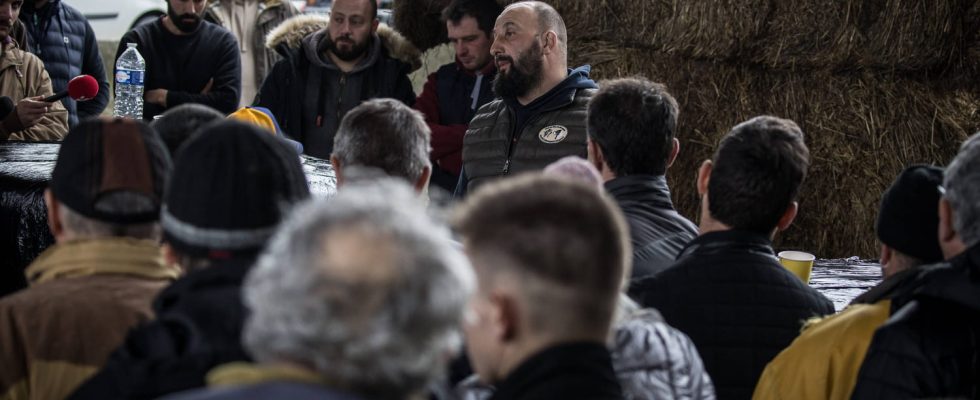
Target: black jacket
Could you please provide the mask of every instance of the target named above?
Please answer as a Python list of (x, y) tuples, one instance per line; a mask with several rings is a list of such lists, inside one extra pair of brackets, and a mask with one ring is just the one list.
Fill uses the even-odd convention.
[[(398, 33), (384, 25), (380, 26), (368, 47), (368, 55), (350, 72), (342, 72), (330, 59), (322, 56), (329, 42), (326, 27), (330, 21), (324, 17), (301, 15), (286, 21), (270, 33), (267, 46), (283, 54), (283, 59), (275, 64), (260, 88), (254, 105), (268, 108), (276, 117), (284, 133), (303, 144), (305, 154), (328, 160), (332, 151), (334, 136), (341, 120), (346, 113), (366, 100), (374, 98), (394, 98), (412, 107), (415, 96), (408, 74), (417, 68), (419, 52)], [(316, 30), (311, 34), (305, 34), (310, 30)]]
[(582, 342), (559, 345), (548, 348), (530, 357), (511, 372), (497, 387), (491, 400), (551, 400), (564, 399), (591, 400), (622, 399), (622, 393), (613, 368), (609, 352), (603, 344)]
[(686, 334), (693, 340), (712, 379), (719, 399), (749, 399), (757, 381), (767, 363), (792, 342), (807, 319), (834, 313), (833, 304), (822, 295), (805, 284), (778, 263), (768, 238), (752, 232), (731, 230), (706, 233), (691, 241), (678, 257), (677, 263), (658, 274), (634, 283), (629, 294), (643, 306), (658, 309), (668, 323)]
[(166, 394), (205, 386), (205, 376), (213, 367), (230, 362), (250, 360), (242, 347), (240, 339), (246, 313), (241, 297), (241, 285), (254, 260), (243, 259), (230, 261), (188, 274), (163, 290), (154, 302), (155, 320), (137, 328), (128, 334), (124, 344), (111, 355), (104, 368), (74, 393), (71, 399), (154, 399)]
[(892, 302), (892, 317), (876, 331), (858, 376), (858, 381), (851, 396), (855, 399), (903, 398), (980, 398), (980, 300), (980, 245), (975, 245), (964, 253), (952, 259), (948, 263), (925, 268), (915, 279), (914, 287), (905, 294), (896, 296)]
[(94, 32), (84, 16), (77, 10), (59, 0), (52, 0), (41, 10), (34, 9), (34, 1), (25, 2), (19, 17), (27, 34), (28, 45), (26, 49), (38, 56), (43, 62), (52, 82), (53, 89), (56, 93), (66, 89), (70, 79), (83, 74), (92, 76), (98, 82), (99, 90), (96, 98), (83, 102), (77, 102), (69, 97), (61, 100), (68, 113), (69, 127), (75, 126), (79, 120), (100, 115), (107, 105), (109, 98), (109, 87), (103, 62)]
[(503, 176), (542, 169), (552, 162), (569, 155), (586, 156), (586, 117), (587, 105), (599, 86), (588, 77), (592, 67), (587, 65), (568, 70), (568, 76), (559, 84), (527, 105), (522, 105), (513, 97), (496, 99), (481, 107), (473, 118), (465, 135), (462, 153), (463, 169), (456, 192), (457, 196), (462, 196), (479, 185)]
[(633, 249), (633, 257), (632, 280), (650, 276), (672, 265), (685, 245), (697, 236), (698, 228), (674, 209), (665, 176), (633, 175), (614, 179), (605, 183), (606, 190), (613, 196), (628, 222)]

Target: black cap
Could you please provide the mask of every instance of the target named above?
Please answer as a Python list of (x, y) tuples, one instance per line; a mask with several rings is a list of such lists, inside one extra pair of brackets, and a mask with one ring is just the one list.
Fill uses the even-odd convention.
[[(171, 161), (168, 153), (160, 138), (148, 125), (141, 121), (119, 118), (113, 119), (100, 118), (83, 121), (71, 129), (61, 144), (57, 161), (52, 173), (50, 188), (55, 198), (70, 209), (86, 217), (105, 222), (123, 224), (147, 223), (158, 220), (166, 181), (171, 169)], [(137, 196), (126, 202), (126, 207), (112, 206), (113, 195), (120, 193)]]
[(883, 194), (876, 227), (876, 232), (879, 240), (886, 245), (900, 252), (929, 263), (942, 261), (943, 257), (938, 238), (938, 204), (941, 196), (939, 188), (943, 180), (943, 169), (937, 167), (924, 165), (913, 165), (903, 171)]
[(175, 167), (165, 199), (161, 220), (164, 232), (164, 239), (179, 251), (190, 255), (213, 258), (227, 258), (239, 253), (251, 254), (262, 248), (292, 204), (309, 197), (309, 189), (297, 154), (283, 143), (256, 126), (232, 120), (222, 120), (200, 128), (200, 132), (183, 145), (175, 161)]

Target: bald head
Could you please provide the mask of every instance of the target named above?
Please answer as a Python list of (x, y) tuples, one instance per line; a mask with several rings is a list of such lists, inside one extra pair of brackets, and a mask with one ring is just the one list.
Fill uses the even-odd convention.
[(560, 15), (552, 6), (540, 1), (523, 1), (509, 5), (501, 15), (505, 15), (508, 11), (525, 12), (530, 12), (532, 16), (536, 19), (538, 33), (552, 31), (556, 34), (561, 54), (567, 56), (567, 32), (564, 21)]

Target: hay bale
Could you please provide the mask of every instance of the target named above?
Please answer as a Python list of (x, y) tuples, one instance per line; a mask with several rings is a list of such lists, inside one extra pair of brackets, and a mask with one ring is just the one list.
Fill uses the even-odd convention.
[[(569, 31), (570, 41), (605, 41), (686, 58), (724, 60), (760, 64), (770, 68), (847, 69), (941, 70), (961, 63), (970, 52), (980, 26), (980, 0), (873, 0), (834, 2), (823, 0), (776, 1), (770, 0), (720, 0), (711, 2), (678, 0), (554, 0), (549, 2), (562, 14)], [(425, 49), (445, 41), (444, 28), (437, 15), (449, 0), (397, 1), (396, 26), (419, 47)], [(497, 0), (506, 6), (516, 0)]]
[(441, 11), (449, 4), (449, 0), (403, 0), (394, 2), (394, 28), (423, 52), (447, 41), (445, 24), (441, 20)]
[(970, 37), (980, 25), (980, 21), (970, 17), (970, 11), (979, 3), (975, 0), (899, 0), (849, 1), (832, 7), (824, 1), (775, 2), (765, 34), (758, 38), (755, 44), (758, 50), (748, 57), (750, 61), (778, 68), (795, 67), (842, 69), (864, 68), (910, 70), (941, 68), (952, 65), (963, 56)]
[(625, 48), (606, 42), (589, 42), (580, 44), (574, 58), (579, 59), (585, 54), (604, 61), (595, 65), (596, 77), (614, 77), (640, 74), (667, 85), (680, 104), (679, 139), (682, 143), (680, 157), (668, 173), (677, 207), (685, 215), (696, 219), (699, 200), (693, 184), (697, 168), (701, 161), (710, 157), (720, 137), (737, 123), (760, 114), (768, 114), (794, 119), (805, 132), (812, 156), (812, 166), (800, 199), (801, 209), (798, 219), (790, 229), (778, 237), (777, 246), (810, 250), (821, 257), (877, 256), (877, 247), (873, 228), (881, 193), (905, 166), (914, 163), (946, 164), (966, 137), (980, 129), (980, 96), (977, 91), (947, 87), (947, 83), (915, 79), (899, 74), (836, 73), (825, 71), (809, 74), (767, 70), (758, 66), (692, 60), (651, 52), (645, 49)]

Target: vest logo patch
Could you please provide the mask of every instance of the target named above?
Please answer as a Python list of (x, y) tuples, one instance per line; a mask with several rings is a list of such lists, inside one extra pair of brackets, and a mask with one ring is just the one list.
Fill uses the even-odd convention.
[(551, 144), (558, 143), (562, 141), (566, 138), (568, 134), (568, 130), (565, 126), (557, 125), (552, 125), (542, 129), (539, 133), (539, 138), (542, 142)]

